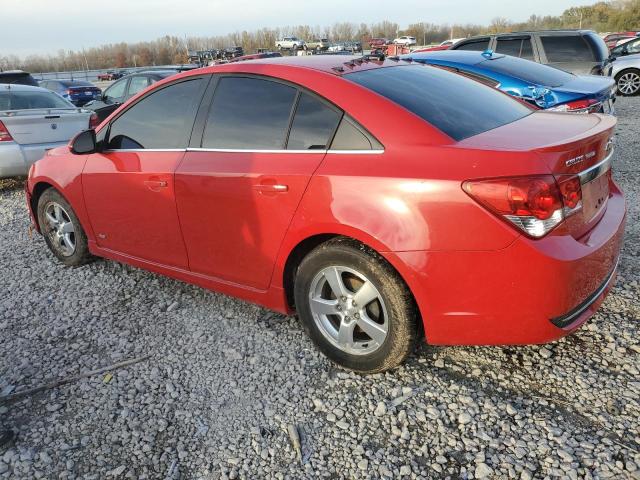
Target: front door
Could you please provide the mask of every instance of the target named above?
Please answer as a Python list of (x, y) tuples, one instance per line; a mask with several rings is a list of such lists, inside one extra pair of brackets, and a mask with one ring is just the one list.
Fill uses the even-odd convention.
[(224, 76), (217, 85), (200, 147), (188, 151), (176, 174), (176, 191), (177, 205), (192, 271), (261, 290), (268, 288), (278, 251), (288, 227), (311, 177), (321, 162), (342, 114), (339, 110), (313, 95), (300, 92), (293, 86), (256, 77), (242, 77)]
[(160, 264), (188, 269), (188, 260), (176, 210), (174, 176), (177, 167), (184, 157), (197, 110), (205, 87), (206, 79), (198, 77), (176, 83), (150, 93), (112, 121), (104, 142), (103, 151), (89, 156), (84, 169), (82, 179), (86, 207), (99, 246), (127, 255)]

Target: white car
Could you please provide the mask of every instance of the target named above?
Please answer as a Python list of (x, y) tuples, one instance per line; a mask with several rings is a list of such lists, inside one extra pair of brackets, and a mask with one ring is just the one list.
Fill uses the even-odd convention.
[(394, 45), (395, 44), (409, 46), (415, 45), (417, 44), (416, 39), (415, 37), (409, 36), (402, 36), (393, 40)]
[(66, 145), (71, 138), (81, 131), (95, 126), (98, 117), (92, 112), (80, 109), (55, 93), (44, 88), (13, 84), (0, 84), (0, 178), (26, 175), (31, 164), (43, 157), (47, 150)]
[(286, 49), (291, 50), (304, 49), (306, 45), (304, 41), (296, 37), (291, 36), (289, 37), (285, 37), (281, 39), (276, 41), (275, 45), (278, 50)]

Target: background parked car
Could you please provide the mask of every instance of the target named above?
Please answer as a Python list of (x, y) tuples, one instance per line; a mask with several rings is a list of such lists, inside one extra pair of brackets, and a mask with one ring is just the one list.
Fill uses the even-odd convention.
[(640, 54), (617, 57), (612, 63), (612, 66), (610, 75), (615, 79), (618, 93), (624, 96), (629, 96), (638, 95), (640, 92)]
[(4, 178), (26, 174), (30, 165), (42, 157), (45, 151), (65, 144), (80, 131), (97, 125), (97, 118), (89, 112), (78, 109), (67, 100), (49, 90), (39, 87), (14, 84), (9, 86), (2, 84), (0, 88), (0, 178)]
[(0, 71), (0, 84), (17, 84), (35, 86), (39, 86), (38, 81), (28, 73), (20, 70), (11, 70), (9, 71)]
[(407, 36), (402, 36), (393, 40), (394, 45), (395, 44), (409, 46), (416, 45), (416, 41), (415, 37)]
[(615, 58), (623, 56), (636, 54), (640, 54), (640, 36), (635, 38), (629, 38), (625, 41), (619, 44), (611, 50), (611, 57)]
[(613, 33), (605, 36), (603, 40), (609, 49), (612, 49), (618, 45), (620, 41), (630, 38), (634, 38), (637, 36), (637, 32), (628, 31), (630, 32), (623, 32)]
[(321, 38), (319, 39), (314, 39), (313, 41), (309, 42), (306, 43), (307, 49), (310, 50), (320, 51), (328, 49), (331, 43), (330, 43), (329, 39), (325, 38)]
[(425, 48), (417, 50), (413, 50), (416, 52), (435, 51), (446, 50), (450, 49), (453, 45), (460, 41), (464, 40), (464, 38), (459, 38), (455, 39), (452, 39), (446, 40), (442, 42), (438, 45)]
[(603, 40), (595, 32), (588, 30), (548, 30), (550, 31), (522, 32), (480, 36), (469, 38), (457, 43), (450, 48), (454, 50), (464, 50), (483, 51), (490, 49), (497, 53), (515, 56), (554, 66), (576, 74), (590, 74), (601, 75), (606, 74), (605, 68), (608, 63), (609, 52)]
[(76, 106), (82, 106), (90, 101), (94, 100), (101, 95), (101, 90), (90, 82), (77, 80), (41, 80), (40, 86), (56, 93), (62, 97), (68, 100)]
[(281, 50), (286, 49), (291, 50), (295, 50), (305, 48), (306, 45), (304, 41), (296, 37), (293, 36), (289, 37), (285, 37), (279, 40), (277, 40), (275, 45), (277, 49)]
[(100, 97), (84, 105), (84, 108), (94, 111), (97, 115), (100, 122), (106, 118), (114, 111), (125, 101), (155, 82), (176, 74), (177, 70), (159, 70), (157, 71), (145, 71), (129, 75), (120, 79), (107, 88)]
[(226, 59), (230, 59), (242, 56), (244, 55), (244, 51), (242, 46), (231, 46), (224, 49), (224, 56)]
[(121, 71), (109, 70), (106, 72), (98, 75), (97, 78), (100, 81), (111, 81), (116, 80), (121, 78), (127, 74), (126, 71)]
[(377, 37), (369, 39), (368, 44), (371, 49), (375, 49), (391, 43), (388, 39), (380, 37)]
[(467, 76), (529, 102), (537, 108), (578, 113), (614, 113), (613, 106), (615, 99), (615, 83), (610, 77), (588, 75), (578, 76), (550, 66), (511, 56), (465, 51), (447, 50), (449, 51), (413, 52), (400, 58), (445, 68)]

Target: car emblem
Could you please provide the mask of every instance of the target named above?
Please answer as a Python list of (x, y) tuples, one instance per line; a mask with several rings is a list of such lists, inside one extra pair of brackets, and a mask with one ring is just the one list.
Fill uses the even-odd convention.
[(612, 137), (611, 139), (609, 139), (605, 147), (605, 153), (608, 154), (612, 152), (614, 145), (614, 141)]
[(592, 151), (587, 153), (570, 159), (565, 162), (565, 165), (568, 167), (579, 163), (585, 161), (583, 160), (589, 159), (595, 156), (595, 151)]
[(57, 128), (57, 124), (53, 123), (51, 125), (51, 129), (56, 130)]

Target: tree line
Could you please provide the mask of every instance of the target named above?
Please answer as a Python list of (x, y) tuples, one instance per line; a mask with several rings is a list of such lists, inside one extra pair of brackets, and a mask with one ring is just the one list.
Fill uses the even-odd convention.
[(640, 0), (615, 0), (599, 2), (593, 5), (568, 8), (560, 16), (546, 16), (532, 15), (524, 22), (514, 22), (502, 17), (494, 18), (489, 25), (471, 24), (438, 24), (426, 22), (412, 23), (402, 30), (397, 23), (387, 20), (372, 24), (348, 22), (337, 22), (330, 26), (318, 27), (299, 25), (236, 32), (224, 35), (205, 37), (185, 37), (167, 36), (148, 42), (108, 44), (83, 50), (59, 50), (56, 54), (42, 55), (30, 55), (23, 58), (13, 55), (0, 56), (0, 69), (23, 69), (34, 73), (58, 71), (83, 70), (176, 64), (188, 62), (188, 52), (194, 50), (219, 49), (237, 45), (242, 46), (245, 52), (253, 52), (259, 48), (273, 49), (277, 39), (291, 34), (303, 39), (328, 38), (334, 41), (356, 40), (366, 43), (369, 38), (376, 37), (394, 38), (400, 35), (410, 35), (416, 37), (418, 44), (428, 45), (452, 38), (460, 38), (489, 33), (497, 33), (511, 31), (574, 28), (592, 29), (599, 32), (640, 30)]

